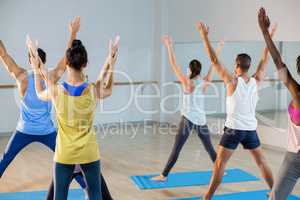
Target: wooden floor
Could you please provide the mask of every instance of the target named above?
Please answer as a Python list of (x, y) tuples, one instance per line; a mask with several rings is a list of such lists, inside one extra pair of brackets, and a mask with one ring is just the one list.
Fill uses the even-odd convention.
[[(98, 135), (102, 157), (102, 164), (103, 173), (107, 181), (112, 194), (116, 200), (166, 200), (175, 197), (186, 197), (204, 194), (203, 193), (208, 186), (200, 187), (193, 187), (170, 189), (139, 191), (129, 178), (132, 175), (142, 175), (152, 173), (157, 173), (161, 171), (169, 155), (174, 139), (174, 132), (171, 134), (167, 134), (164, 128), (160, 129), (157, 125), (144, 127), (135, 126), (133, 131), (128, 128), (118, 128), (110, 129), (111, 133), (104, 137), (102, 133)], [(40, 144), (32, 144), (22, 151), (9, 167), (0, 181), (0, 192), (13, 192), (24, 191), (45, 190), (48, 186), (51, 178), (52, 170), (52, 153)], [(174, 171), (197, 170), (208, 170), (212, 168), (212, 164), (198, 138), (195, 134), (192, 134), (184, 148)], [(247, 151), (239, 149), (234, 155), (230, 162), (228, 167), (236, 167), (241, 168), (259, 176), (259, 171), (254, 162)], [(229, 184), (223, 185), (217, 192), (222, 194), (227, 193), (254, 190), (268, 189), (266, 185), (262, 180), (258, 182), (253, 182)], [(275, 176), (277, 173), (283, 158), (283, 152), (265, 149), (265, 154)], [(9, 137), (2, 137), (0, 140), (0, 152), (3, 152), (8, 141)], [(300, 185), (298, 184), (294, 191), (294, 194), (300, 195)], [(217, 145), (219, 138), (214, 138), (214, 144)], [(78, 187), (77, 183), (73, 183), (72, 187)]]

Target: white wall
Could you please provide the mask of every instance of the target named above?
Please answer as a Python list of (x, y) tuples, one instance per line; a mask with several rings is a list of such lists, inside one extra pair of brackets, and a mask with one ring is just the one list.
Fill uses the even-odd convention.
[(278, 22), (279, 28), (276, 39), (280, 40), (295, 41), (299, 41), (300, 30), (298, 27), (298, 21), (300, 14), (298, 10), (300, 5), (300, 1), (296, 0), (286, 0), (282, 1), (266, 0), (188, 0), (184, 1), (180, 0), (168, 0), (169, 4), (168, 19), (169, 17), (169, 33), (173, 35), (176, 41), (184, 42), (199, 41), (199, 37), (195, 28), (195, 23), (200, 19), (210, 26), (210, 36), (212, 40), (218, 40), (223, 37), (231, 41), (257, 40), (261, 40), (262, 37), (257, 24), (257, 11), (262, 6), (266, 7), (271, 16), (271, 20)]

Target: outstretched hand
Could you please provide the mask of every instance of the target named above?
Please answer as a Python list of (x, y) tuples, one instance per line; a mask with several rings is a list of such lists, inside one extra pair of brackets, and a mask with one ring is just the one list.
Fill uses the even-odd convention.
[(38, 69), (42, 63), (42, 62), (38, 54), (37, 47), (37, 41), (34, 43), (30, 37), (31, 36), (27, 36), (26, 43), (27, 46), (29, 51), (30, 58), (30, 62), (33, 69)]
[(77, 34), (80, 28), (80, 18), (81, 17), (77, 16), (70, 22), (69, 26), (69, 30), (71, 34)]
[(172, 46), (172, 39), (169, 35), (165, 35), (162, 37), (162, 41), (165, 46), (168, 47)]
[(109, 43), (109, 47), (110, 53), (112, 56), (113, 57), (117, 54), (119, 47), (120, 37), (118, 34), (114, 40), (110, 40)]
[(268, 17), (265, 9), (264, 8), (260, 8), (259, 12), (258, 13), (258, 22), (260, 27), (262, 31), (268, 31), (268, 30), (270, 26), (270, 21), (269, 17)]
[(196, 25), (197, 29), (200, 33), (202, 37), (205, 36), (207, 36), (209, 32), (209, 29), (203, 22), (199, 21), (201, 22), (197, 22)]
[(271, 33), (270, 34), (272, 38), (275, 34), (277, 30), (278, 26), (278, 24), (276, 23), (272, 25)]
[(120, 36), (118, 34), (115, 39), (113, 40), (115, 41), (111, 40), (109, 42), (109, 51), (111, 58), (113, 62), (116, 62), (117, 57), (119, 49)]

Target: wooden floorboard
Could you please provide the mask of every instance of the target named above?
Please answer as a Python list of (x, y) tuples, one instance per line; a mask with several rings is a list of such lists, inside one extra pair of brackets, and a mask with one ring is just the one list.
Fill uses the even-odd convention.
[[(207, 187), (193, 187), (169, 189), (140, 191), (128, 178), (132, 175), (142, 175), (152, 173), (157, 173), (161, 171), (169, 155), (173, 144), (175, 132), (167, 134), (155, 125), (146, 127), (136, 126), (133, 131), (126, 127), (111, 129), (111, 133), (105, 136), (99, 132), (98, 137), (100, 145), (102, 165), (102, 170), (111, 191), (116, 200), (160, 200), (169, 199), (172, 197), (184, 197), (198, 195), (202, 194)], [(40, 144), (32, 144), (22, 151), (9, 167), (0, 181), (0, 192), (12, 192), (42, 190), (47, 189), (51, 179), (52, 173), (52, 154), (47, 148)], [(200, 141), (196, 135), (192, 134), (187, 142), (173, 171), (200, 170), (211, 170), (212, 164)], [(228, 166), (232, 168), (242, 168), (260, 177), (259, 171), (249, 153), (240, 148), (235, 153)], [(218, 191), (218, 193), (224, 193), (255, 190), (267, 189), (266, 184), (262, 181), (257, 182), (237, 183), (223, 185)], [(284, 155), (283, 152), (265, 149), (265, 155), (275, 175), (276, 176)], [(0, 152), (3, 152), (10, 137), (2, 137), (0, 140)], [(299, 182), (294, 191), (294, 194), (300, 195), (300, 186)], [(213, 142), (216, 147), (218, 143), (218, 138), (214, 137)], [(73, 183), (71, 187), (78, 187), (77, 183)]]

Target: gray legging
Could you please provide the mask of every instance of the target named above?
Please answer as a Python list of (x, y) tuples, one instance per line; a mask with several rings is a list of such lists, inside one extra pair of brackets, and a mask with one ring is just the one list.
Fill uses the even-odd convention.
[(176, 136), (175, 141), (172, 152), (166, 165), (163, 172), (163, 176), (167, 177), (169, 173), (175, 164), (177, 160), (181, 150), (189, 136), (192, 129), (196, 129), (198, 136), (202, 142), (212, 161), (214, 162), (216, 159), (217, 155), (211, 142), (209, 130), (207, 126), (208, 125), (201, 126), (193, 124), (193, 123), (183, 116), (180, 123), (178, 132)]
[(270, 199), (273, 200), (287, 200), (288, 196), (291, 194), (293, 189), (297, 182), (297, 181), (300, 177), (300, 152), (297, 153), (287, 152), (279, 173), (278, 177), (273, 188), (272, 194)]
[[(75, 165), (71, 165), (58, 163), (56, 161), (55, 166), (54, 192), (54, 200), (67, 200), (70, 183), (71, 183)], [(101, 185), (101, 180), (100, 173), (101, 175), (100, 166), (100, 161), (96, 161), (91, 163), (85, 164), (80, 164), (82, 170), (86, 179), (89, 197), (89, 200), (102, 200)]]

